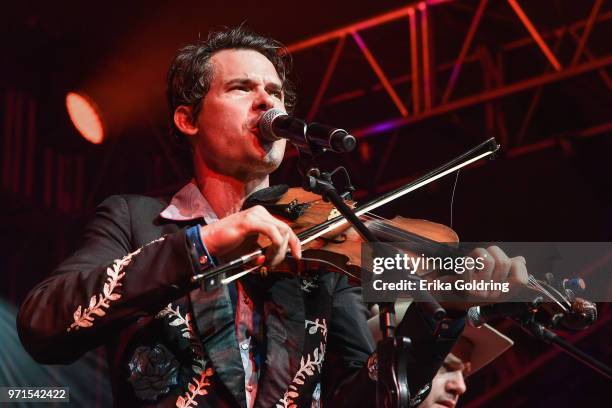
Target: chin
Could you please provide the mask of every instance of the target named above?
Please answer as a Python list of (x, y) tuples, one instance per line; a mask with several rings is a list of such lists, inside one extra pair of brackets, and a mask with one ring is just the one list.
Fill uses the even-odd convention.
[(273, 172), (280, 166), (281, 162), (281, 160), (268, 160), (260, 164), (259, 169), (260, 169), (262, 173), (269, 174)]
[(262, 161), (267, 165), (272, 168), (272, 171), (279, 167), (283, 159), (284, 155), (284, 145), (282, 149), (275, 146), (266, 153)]
[(251, 178), (256, 177), (260, 177), (268, 175), (277, 169), (281, 163), (282, 155), (280, 159), (267, 155), (264, 157), (257, 157), (247, 161), (243, 161), (244, 165), (239, 167), (241, 167), (240, 173), (244, 176)]

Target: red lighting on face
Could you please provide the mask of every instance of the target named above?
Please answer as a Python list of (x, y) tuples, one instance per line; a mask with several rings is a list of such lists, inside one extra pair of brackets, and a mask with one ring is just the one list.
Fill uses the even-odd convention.
[(69, 92), (66, 96), (66, 107), (72, 122), (81, 135), (87, 140), (94, 144), (101, 144), (105, 137), (104, 128), (99, 111), (96, 105), (91, 99), (84, 95), (73, 92)]

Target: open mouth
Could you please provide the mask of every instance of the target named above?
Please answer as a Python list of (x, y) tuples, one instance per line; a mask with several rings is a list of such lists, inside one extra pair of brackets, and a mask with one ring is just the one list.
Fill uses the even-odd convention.
[(249, 130), (257, 139), (262, 146), (266, 146), (272, 143), (272, 142), (269, 141), (262, 137), (260, 130), (257, 128), (251, 128), (253, 129), (249, 129)]
[(251, 133), (255, 136), (260, 147), (264, 152), (268, 153), (273, 148), (274, 144), (274, 142), (266, 139), (262, 137), (259, 128), (253, 128), (249, 129), (250, 134)]

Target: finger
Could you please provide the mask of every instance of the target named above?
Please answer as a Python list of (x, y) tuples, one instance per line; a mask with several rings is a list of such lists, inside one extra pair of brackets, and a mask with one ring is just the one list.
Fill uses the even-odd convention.
[(501, 281), (505, 280), (509, 273), (510, 265), (510, 259), (507, 255), (502, 249), (497, 246), (491, 246), (486, 249), (493, 257), (495, 261), (495, 266), (491, 276), (491, 278), (497, 281)]
[(515, 286), (519, 287), (522, 286), (526, 286), (528, 283), (529, 274), (526, 266), (526, 262), (525, 257), (519, 256), (517, 257), (511, 258), (511, 262), (508, 280), (511, 284), (511, 286)]
[[(492, 256), (488, 251), (483, 248), (475, 248), (470, 254), (471, 257), (475, 259), (479, 258), (481, 262), (475, 264), (481, 264), (482, 268), (477, 267), (473, 270), (472, 277), (473, 280), (482, 281), (489, 281), (495, 266), (495, 261)], [(474, 291), (475, 294), (480, 297), (486, 297), (488, 293), (487, 291)]]
[(280, 228), (288, 227), (286, 223), (280, 220), (271, 214), (265, 207), (259, 206), (254, 206), (252, 210), (253, 215), (265, 222), (270, 223)]
[(245, 235), (256, 233), (262, 234), (268, 238), (273, 246), (278, 247), (282, 244), (283, 238), (283, 234), (277, 224), (270, 222), (263, 215), (252, 212), (245, 217), (243, 228)]
[(476, 248), (469, 254), (473, 259), (480, 258), (482, 266), (482, 268), (475, 268), (473, 272), (472, 278), (482, 280), (488, 280), (491, 278), (495, 265), (495, 261), (492, 255), (488, 251), (483, 248)]
[(299, 239), (292, 229), (285, 223), (279, 220), (267, 212), (266, 214), (262, 216), (264, 222), (267, 222), (277, 226), (283, 236), (286, 235), (288, 236), (288, 243), (292, 254), (297, 260), (301, 260), (301, 245)]
[(278, 228), (277, 226), (269, 224), (264, 223), (261, 227), (262, 231), (264, 231), (264, 235), (265, 235), (269, 238), (271, 243), (271, 247), (272, 247), (276, 250), (283, 244), (284, 238), (285, 240), (283, 231)]
[(270, 261), (271, 266), (275, 266), (281, 263), (285, 258), (287, 251), (289, 238), (288, 234), (285, 234), (282, 241), (280, 246), (273, 251), (273, 255), (271, 260)]
[(289, 246), (291, 250), (292, 255), (296, 258), (297, 261), (301, 260), (302, 255), (301, 244), (299, 239), (296, 234), (292, 231), (291, 232), (289, 239)]
[[(490, 246), (487, 250), (493, 257), (495, 261), (495, 266), (491, 276), (491, 279), (495, 282), (501, 283), (506, 282), (509, 274), (511, 262), (509, 257), (505, 253), (502, 249), (497, 246)], [(496, 298), (500, 296), (501, 292), (498, 290), (490, 292), (490, 297)]]
[[(254, 223), (258, 225), (254, 228), (261, 228), (256, 230), (269, 238), (271, 242), (271, 247), (266, 252), (266, 256), (270, 265), (277, 265), (285, 259), (287, 247), (289, 247), (293, 255), (297, 260), (301, 259), (301, 246), (298, 237), (288, 225), (270, 214), (264, 207), (256, 206), (249, 209), (249, 219)], [(271, 228), (275, 228), (278, 232), (278, 234), (271, 232)]]

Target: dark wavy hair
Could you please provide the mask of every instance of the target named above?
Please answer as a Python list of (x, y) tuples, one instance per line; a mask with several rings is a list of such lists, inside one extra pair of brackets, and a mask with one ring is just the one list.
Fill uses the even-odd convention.
[(273, 39), (259, 35), (241, 26), (208, 33), (208, 38), (195, 44), (185, 46), (180, 50), (171, 63), (167, 78), (167, 97), (170, 119), (170, 130), (176, 142), (184, 145), (185, 139), (174, 123), (173, 117), (175, 109), (180, 105), (193, 106), (192, 120), (200, 113), (203, 98), (209, 90), (212, 79), (213, 71), (210, 59), (218, 51), (229, 49), (247, 49), (259, 52), (271, 61), (282, 83), (286, 109), (290, 113), (296, 105), (296, 95), (294, 86), (288, 77), (291, 67), (291, 59), (284, 45)]

